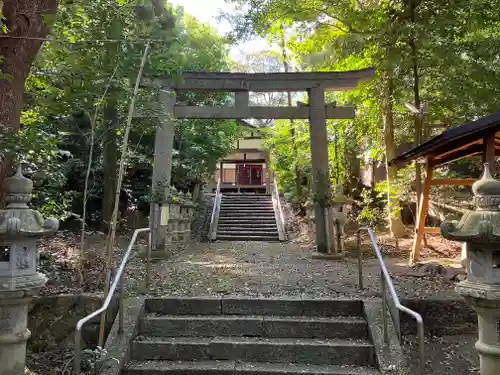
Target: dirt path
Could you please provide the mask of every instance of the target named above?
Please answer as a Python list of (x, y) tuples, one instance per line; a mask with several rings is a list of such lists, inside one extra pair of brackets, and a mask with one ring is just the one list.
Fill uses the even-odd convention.
[[(353, 259), (338, 261), (312, 259), (310, 250), (293, 243), (231, 242), (219, 242), (211, 244), (205, 243), (191, 245), (172, 254), (168, 260), (159, 261), (153, 265), (152, 284), (149, 293), (153, 295), (221, 295), (234, 294), (252, 296), (292, 296), (366, 298), (379, 297), (379, 277), (378, 264), (375, 259), (366, 259), (364, 263), (365, 290), (360, 290), (357, 286), (357, 262)], [(394, 282), (400, 297), (456, 298), (452, 283), (445, 283), (442, 278), (416, 277), (408, 276), (408, 267), (404, 266), (405, 259), (387, 258), (386, 262), (393, 275)], [(144, 260), (134, 259), (129, 266), (130, 272), (134, 276), (128, 278), (131, 290), (139, 290), (145, 276)]]

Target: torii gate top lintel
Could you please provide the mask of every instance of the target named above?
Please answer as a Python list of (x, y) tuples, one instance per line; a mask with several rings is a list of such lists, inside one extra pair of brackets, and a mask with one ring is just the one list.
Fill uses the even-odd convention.
[[(337, 72), (252, 73), (238, 73), (184, 72), (176, 79), (163, 79), (159, 77), (149, 77), (146, 84), (159, 87), (159, 98), (163, 108), (159, 118), (161, 125), (156, 131), (155, 146), (155, 156), (153, 174), (153, 185), (156, 196), (168, 196), (171, 176), (174, 129), (173, 119), (227, 119), (242, 120), (250, 118), (257, 119), (309, 119), (311, 160), (313, 172), (313, 184), (315, 191), (328, 191), (329, 171), (328, 154), (327, 119), (352, 119), (355, 115), (355, 108), (351, 106), (338, 106), (334, 103), (325, 103), (325, 91), (342, 91), (355, 88), (361, 81), (372, 79), (376, 70), (369, 68), (355, 71)], [(292, 91), (307, 91), (308, 103), (299, 103), (295, 106), (253, 106), (249, 99), (250, 92), (289, 92)], [(177, 102), (176, 93), (189, 91), (194, 92), (234, 92), (234, 104), (219, 106), (203, 106), (189, 105), (189, 102)], [(326, 228), (331, 228), (329, 215), (325, 215), (325, 208), (317, 201), (315, 207), (316, 241), (318, 252), (327, 253), (330, 249)], [(156, 215), (152, 225), (155, 229), (155, 248), (161, 243), (159, 219)]]
[(220, 72), (183, 72), (179, 82), (160, 78), (153, 78), (160, 86), (172, 88), (179, 92), (186, 91), (224, 91), (228, 92), (243, 91), (266, 92), (295, 91), (306, 91), (311, 88), (320, 87), (328, 91), (341, 91), (352, 89), (361, 81), (373, 78), (376, 71), (372, 68), (351, 71), (339, 72), (293, 72), (285, 73), (281, 72), (273, 73), (242, 73)]

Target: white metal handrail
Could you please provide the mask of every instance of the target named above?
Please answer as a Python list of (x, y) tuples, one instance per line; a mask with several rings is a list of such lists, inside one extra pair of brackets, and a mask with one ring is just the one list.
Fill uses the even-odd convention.
[[(118, 330), (119, 334), (123, 334), (124, 310), (123, 312), (124, 298), (124, 291), (123, 274), (131, 253), (136, 241), (138, 234), (142, 233), (149, 232), (151, 228), (141, 228), (134, 231), (133, 235), (114, 278), (108, 293), (101, 307), (97, 310), (79, 320), (76, 325), (75, 336), (74, 375), (80, 375), (81, 357), (81, 332), (84, 324), (88, 322), (95, 317), (100, 315), (108, 309), (114, 294), (119, 283), (120, 283), (119, 316), (119, 325)], [(151, 243), (149, 240), (148, 249), (148, 263), (150, 258)], [(146, 279), (146, 286), (148, 282)], [(147, 267), (149, 268), (149, 263)]]
[(279, 194), (278, 186), (275, 177), (273, 180), (273, 190), (277, 204), (277, 205), (279, 216), (278, 220), (280, 221), (280, 225), (283, 231), (284, 236), (286, 236), (285, 231), (285, 223), (283, 211)]
[(215, 222), (217, 217), (217, 213), (219, 209), (221, 198), (221, 178), (219, 177), (217, 185), (216, 192), (213, 205), (211, 217), (209, 232), (209, 240), (213, 240), (215, 236), (214, 237), (215, 229)]
[[(417, 333), (419, 344), (419, 354), (420, 374), (425, 375), (424, 323), (421, 315), (401, 304), (390, 275), (385, 263), (381, 252), (377, 244), (373, 229), (366, 227), (364, 228), (359, 228), (357, 232), (358, 262), (358, 281), (360, 289), (363, 289), (363, 257), (361, 247), (361, 232), (365, 231), (368, 233), (371, 243), (379, 262), (381, 273), (381, 287), (383, 324), (384, 341), (387, 345), (389, 341), (388, 330), (388, 320), (387, 313), (388, 303), (386, 293), (386, 287), (388, 290), (396, 309), (413, 317), (417, 323)], [(396, 314), (391, 314), (397, 331), (398, 337), (401, 341), (401, 330), (399, 324), (399, 316), (393, 316)]]

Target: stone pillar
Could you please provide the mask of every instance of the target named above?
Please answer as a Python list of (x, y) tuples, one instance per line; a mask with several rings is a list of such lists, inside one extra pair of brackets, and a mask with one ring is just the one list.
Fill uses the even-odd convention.
[(168, 200), (171, 179), (172, 161), (175, 122), (173, 116), (173, 111), (176, 99), (175, 91), (167, 90), (160, 90), (159, 97), (161, 108), (159, 116), (159, 125), (156, 130), (154, 156), (154, 160), (152, 182), (152, 200), (150, 218), (150, 226), (152, 230), (151, 236), (153, 249), (158, 250), (164, 250), (166, 242), (166, 232), (168, 228)]
[(486, 162), (482, 178), (473, 184), (472, 189), (474, 196), (475, 211), (467, 212), (460, 221), (444, 222), (441, 226), (441, 232), (444, 237), (451, 240), (465, 242), (467, 254), (467, 280), (460, 282), (456, 287), (457, 292), (478, 313), (478, 323), (479, 339), (475, 345), (480, 357), (480, 375), (498, 375), (500, 367), (500, 219), (500, 181), (493, 180)]
[(44, 220), (39, 212), (28, 208), (27, 204), (30, 200), (33, 187), (32, 181), (24, 177), (19, 166), (16, 175), (6, 180), (6, 208), (0, 211), (0, 375), (21, 375), (25, 373), (26, 343), (31, 334), (27, 328), (28, 308), (31, 299), (46, 282), (46, 277), (36, 271), (38, 260), (37, 241), (41, 236), (53, 234), (58, 228), (58, 221), (54, 219)]
[[(313, 175), (313, 194), (320, 196), (328, 195), (329, 189), (328, 143), (326, 124), (324, 89), (320, 87), (316, 87), (308, 90), (309, 102), (309, 111), (310, 144)], [(328, 215), (325, 216), (325, 205), (318, 202), (316, 198), (314, 203), (316, 234), (316, 244), (318, 252), (324, 254), (328, 253), (327, 228)]]
[(265, 164), (265, 176), (264, 175), (263, 178), (265, 177), (266, 184), (266, 192), (267, 194), (271, 193), (271, 187), (273, 183), (273, 181), (270, 168), (270, 156), (269, 152), (266, 153)]
[(345, 252), (344, 236), (345, 238), (345, 226), (348, 220), (346, 212), (346, 206), (352, 204), (353, 200), (343, 194), (343, 184), (338, 184), (336, 188), (335, 194), (333, 200), (333, 206), (331, 210), (333, 218), (333, 246), (332, 253), (337, 256), (342, 257)]

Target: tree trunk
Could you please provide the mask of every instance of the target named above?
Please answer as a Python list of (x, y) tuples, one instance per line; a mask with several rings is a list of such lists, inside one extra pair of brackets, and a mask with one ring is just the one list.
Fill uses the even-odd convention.
[[(42, 38), (47, 37), (48, 29), (43, 17), (56, 14), (58, 4), (57, 0), (3, 0), (2, 14), (5, 19), (4, 23), (9, 31), (0, 38), (0, 72), (6, 76), (0, 78), (0, 131), (4, 134), (10, 131), (15, 131), (19, 129), (21, 112), (23, 104), (23, 97), (25, 82), (35, 58), (43, 42)], [(11, 161), (5, 161), (0, 164), (0, 207), (3, 203), (3, 187), (5, 179), (9, 176), (11, 169)]]
[(105, 125), (103, 143), (103, 195), (101, 225), (102, 231), (107, 233), (110, 227), (110, 223), (113, 213), (116, 187), (117, 177), (118, 151), (117, 142), (118, 116), (116, 105), (116, 101), (112, 99), (114, 93), (110, 93), (104, 112), (104, 123)]
[[(300, 168), (297, 162), (295, 162), (295, 168), (294, 166), (295, 175), (295, 179), (296, 193), (298, 202), (302, 202), (302, 180)], [(281, 41), (281, 49), (283, 61), (284, 69), (285, 73), (288, 73), (290, 70), (286, 48), (286, 42), (284, 33), (284, 29), (282, 26), (283, 33), (283, 37)], [(296, 132), (294, 120), (290, 118), (290, 134), (292, 142), (292, 150), (293, 154), (297, 156)], [(288, 90), (287, 95), (288, 106), (292, 106), (292, 94)]]
[(202, 186), (201, 181), (196, 181), (192, 189), (192, 199), (194, 203), (196, 203), (202, 200), (200, 194), (201, 196), (201, 188)]
[(384, 136), (386, 155), (387, 180), (388, 186), (387, 205), (389, 217), (389, 227), (392, 236), (397, 238), (405, 235), (405, 228), (400, 213), (395, 210), (396, 202), (394, 202), (390, 194), (390, 188), (393, 183), (397, 181), (397, 166), (395, 165), (389, 166), (389, 161), (396, 157), (396, 146), (394, 138), (393, 96), (394, 85), (391, 67), (388, 68), (384, 80), (384, 91), (382, 100), (383, 104), (383, 114)]
[[(421, 104), (419, 86), (418, 52), (416, 42), (415, 34), (413, 31), (410, 42), (412, 61), (412, 69), (414, 81), (413, 80), (414, 103), (415, 106), (420, 112), (421, 108)], [(416, 201), (417, 211), (418, 212), (420, 200), (420, 196), (422, 191), (422, 174), (420, 165), (417, 161), (415, 164), (416, 180), (416, 191), (417, 197)], [(414, 115), (415, 131), (415, 145), (417, 146), (422, 143), (422, 113)], [(414, 1), (410, 1), (411, 20), (414, 26), (415, 25), (416, 19), (416, 5)]]
[[(111, 81), (107, 94), (103, 116), (104, 124), (103, 151), (103, 199), (101, 209), (101, 230), (106, 233), (109, 231), (115, 202), (115, 195), (117, 180), (118, 154), (117, 138), (117, 132), (119, 124), (119, 118), (117, 108), (117, 90), (114, 82)], [(113, 18), (109, 19), (110, 14), (103, 14), (103, 22), (110, 22), (109, 28), (105, 31), (109, 39), (119, 39), (122, 35), (122, 27), (121, 22)], [(117, 63), (118, 51), (119, 45), (112, 43), (107, 45), (107, 60), (109, 68)]]

